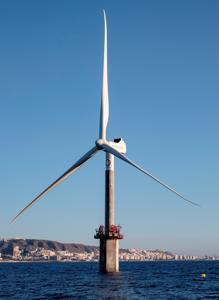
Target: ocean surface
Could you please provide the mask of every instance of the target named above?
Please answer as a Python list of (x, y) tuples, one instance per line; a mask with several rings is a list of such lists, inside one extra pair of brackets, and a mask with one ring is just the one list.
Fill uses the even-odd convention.
[[(98, 263), (74, 263), (68, 262), (60, 263), (56, 262), (46, 263), (0, 263), (0, 299), (86, 299), (157, 299), (219, 299), (219, 261), (160, 261), (156, 262), (120, 262), (120, 272), (116, 274), (100, 274), (98, 271)], [(202, 273), (206, 274), (205, 278), (200, 277)]]

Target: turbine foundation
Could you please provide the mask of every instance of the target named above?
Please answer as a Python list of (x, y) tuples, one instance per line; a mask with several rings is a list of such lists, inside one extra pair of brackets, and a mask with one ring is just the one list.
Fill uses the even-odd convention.
[(114, 272), (118, 272), (119, 270), (119, 240), (117, 239), (100, 239), (100, 255), (99, 262), (100, 272), (103, 273)]

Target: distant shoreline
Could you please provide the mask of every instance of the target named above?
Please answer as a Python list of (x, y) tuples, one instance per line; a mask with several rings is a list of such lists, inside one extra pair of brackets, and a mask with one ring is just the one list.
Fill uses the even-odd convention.
[[(53, 261), (49, 260), (29, 261), (24, 261), (26, 260), (21, 261), (7, 260), (9, 261), (3, 260), (1, 262), (0, 260), (0, 264), (9, 263), (13, 263), (17, 264), (22, 263), (50, 263), (48, 264), (57, 263), (97, 263), (100, 261), (83, 261), (85, 260), (78, 261), (74, 260), (64, 261)], [(217, 261), (219, 260), (209, 259), (202, 259), (190, 260), (186, 259), (182, 260), (167, 260), (163, 259), (165, 260), (120, 260), (121, 263), (131, 263), (135, 262), (140, 263), (138, 262), (145, 263), (149, 263), (156, 262), (154, 263), (165, 262), (165, 263), (172, 262), (189, 262), (212, 261)]]
[[(11, 262), (9, 263), (18, 262), (51, 262), (55, 261), (64, 262), (92, 262), (99, 261), (99, 247), (77, 243), (64, 243), (48, 240), (28, 239), (18, 238), (4, 239), (4, 238), (0, 240), (0, 262)], [(119, 260), (122, 261), (176, 261), (194, 260), (198, 261), (219, 260), (219, 255), (211, 256), (203, 255), (205, 256), (184, 255), (173, 253), (169, 251), (156, 249), (154, 250), (131, 248), (133, 249), (121, 249), (119, 251)]]

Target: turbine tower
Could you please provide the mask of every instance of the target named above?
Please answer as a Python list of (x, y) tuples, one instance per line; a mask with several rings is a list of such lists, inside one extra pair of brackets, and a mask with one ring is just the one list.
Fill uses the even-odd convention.
[(123, 235), (120, 232), (120, 226), (115, 226), (114, 213), (114, 157), (117, 157), (140, 171), (170, 191), (184, 200), (194, 205), (198, 206), (200, 205), (183, 196), (174, 189), (132, 161), (125, 155), (126, 151), (126, 145), (122, 138), (117, 138), (112, 141), (107, 140), (106, 133), (108, 123), (109, 113), (108, 81), (107, 62), (107, 25), (105, 11), (103, 11), (104, 15), (104, 44), (103, 67), (102, 92), (101, 102), (100, 119), (99, 137), (96, 141), (94, 147), (85, 154), (63, 174), (51, 184), (17, 214), (12, 221), (13, 222), (25, 211), (42, 198), (54, 188), (74, 173), (87, 161), (91, 158), (99, 151), (103, 151), (106, 153), (105, 188), (105, 227), (102, 225), (97, 229), (95, 238), (100, 239), (100, 272), (115, 272), (119, 271), (119, 239), (123, 239)]

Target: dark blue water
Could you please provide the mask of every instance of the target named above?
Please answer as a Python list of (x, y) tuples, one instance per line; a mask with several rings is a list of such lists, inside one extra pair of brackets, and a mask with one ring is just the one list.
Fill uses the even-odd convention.
[[(103, 275), (98, 272), (98, 263), (0, 263), (0, 299), (101, 299), (194, 299), (219, 299), (219, 261), (203, 261), (199, 262), (179, 261), (167, 262), (132, 262), (120, 263), (120, 272), (117, 274), (107, 274)], [(201, 278), (200, 273), (206, 273), (206, 278)]]

